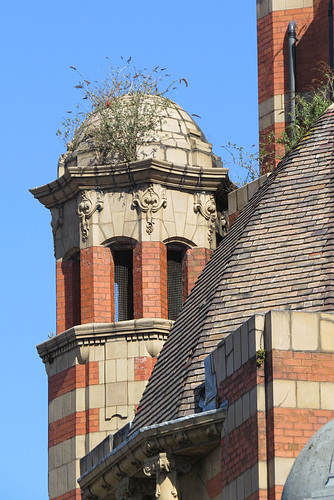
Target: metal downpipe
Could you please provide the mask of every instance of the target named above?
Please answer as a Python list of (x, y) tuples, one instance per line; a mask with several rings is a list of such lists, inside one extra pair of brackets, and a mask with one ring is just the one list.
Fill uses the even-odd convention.
[(296, 40), (297, 42), (296, 33), (296, 21), (290, 21), (288, 27), (288, 56), (289, 78), (289, 91), (290, 113), (290, 117), (292, 124), (295, 120), (296, 113), (295, 110), (295, 105), (296, 83)]

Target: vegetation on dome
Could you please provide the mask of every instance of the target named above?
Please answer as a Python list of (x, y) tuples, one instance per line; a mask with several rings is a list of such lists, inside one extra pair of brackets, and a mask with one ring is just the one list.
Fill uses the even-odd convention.
[[(79, 82), (76, 86), (83, 94), (83, 99), (87, 105), (78, 104), (75, 112), (68, 111), (69, 116), (64, 120), (57, 134), (69, 151), (75, 151), (80, 143), (86, 142), (95, 149), (101, 162), (113, 161), (117, 163), (134, 161), (138, 159), (138, 145), (148, 145), (153, 140), (154, 134), (160, 124), (162, 112), (171, 106), (172, 102), (169, 98), (171, 91), (175, 89), (175, 83), (165, 69), (158, 66), (151, 71), (137, 69), (131, 62), (131, 57), (125, 62), (122, 57), (123, 66), (114, 67), (108, 60), (108, 68), (102, 81), (89, 82), (74, 66), (70, 67), (79, 75)], [(187, 81), (183, 78), (178, 81), (183, 82), (187, 85)]]

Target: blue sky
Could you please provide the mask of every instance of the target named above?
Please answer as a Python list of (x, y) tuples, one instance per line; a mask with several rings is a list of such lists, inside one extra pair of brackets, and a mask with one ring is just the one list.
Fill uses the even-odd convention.
[(151, 69), (158, 65), (165, 67), (174, 78), (186, 78), (189, 88), (181, 87), (172, 97), (189, 112), (201, 116), (197, 121), (218, 155), (222, 155), (222, 145), (230, 141), (249, 148), (258, 141), (256, 43), (256, 0), (227, 1), (171, 0), (167, 2), (147, 1), (64, 0), (52, 1), (31, 0), (27, 2), (14, 0), (2, 3), (2, 26), (0, 34), (2, 76), (0, 82), (2, 100), (1, 133), (2, 144), (1, 159), (1, 241), (2, 283), (1, 291), (2, 323), (2, 363), (0, 428), (2, 433), (2, 452), (0, 456), (0, 467), (2, 479), (1, 497), (11, 500), (24, 496), (25, 500), (47, 499), (47, 376), (34, 347), (55, 330), (55, 267), (49, 212), (33, 198), (28, 189), (55, 180), (58, 156), (65, 151), (55, 134), (68, 110), (73, 109), (81, 96), (75, 88), (77, 76), (68, 66), (74, 65), (89, 79), (102, 79), (106, 55), (117, 65), (121, 57), (131, 57), (137, 67)]

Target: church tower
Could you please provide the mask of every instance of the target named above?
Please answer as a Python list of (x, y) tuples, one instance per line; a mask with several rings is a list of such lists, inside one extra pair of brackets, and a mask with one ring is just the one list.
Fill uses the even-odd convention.
[(333, 67), (333, 7), (332, 0), (257, 0), (258, 64), (258, 88), (260, 141), (271, 154), (267, 165), (262, 165), (262, 175), (273, 168), (279, 161), (275, 158), (276, 154), (284, 153), (281, 146), (276, 144), (268, 145), (268, 136), (272, 133), (277, 137), (284, 131), (285, 125), (293, 119), (294, 111), (293, 107), (295, 93), (305, 95), (320, 84), (325, 65)]
[(57, 309), (57, 335), (37, 347), (45, 366), (48, 376), (49, 400), (49, 500), (80, 500), (81, 494), (77, 482), (79, 475), (79, 460), (107, 436), (115, 433), (133, 419), (137, 406), (158, 354), (183, 303), (226, 228), (227, 193), (231, 184), (219, 158), (212, 153), (211, 146), (192, 118), (176, 104), (172, 103), (161, 112), (160, 125), (149, 145), (140, 144), (137, 161), (128, 163), (102, 162), (91, 143), (83, 138), (78, 140), (74, 151), (66, 153), (59, 161), (57, 180), (30, 191), (51, 213), (56, 265)]

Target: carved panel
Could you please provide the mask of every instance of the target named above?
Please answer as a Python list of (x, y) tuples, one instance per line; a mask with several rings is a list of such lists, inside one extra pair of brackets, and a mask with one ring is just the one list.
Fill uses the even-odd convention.
[(146, 189), (138, 189), (133, 195), (133, 199), (132, 204), (135, 208), (137, 206), (144, 213), (146, 213), (146, 232), (150, 235), (153, 231), (153, 225), (154, 223), (153, 214), (157, 212), (162, 208), (166, 208), (167, 204), (166, 189), (159, 185), (150, 184)]
[(203, 192), (199, 193), (195, 193), (194, 198), (195, 196), (194, 205), (194, 212), (200, 214), (207, 220), (208, 226), (208, 240), (210, 243), (213, 239), (216, 217), (217, 219), (217, 213), (215, 199), (213, 194), (210, 194)]
[(103, 196), (101, 192), (97, 190), (93, 190), (91, 191), (82, 191), (81, 194), (82, 199), (78, 206), (77, 212), (80, 218), (80, 223), (82, 238), (83, 243), (87, 240), (89, 231), (89, 225), (88, 221), (95, 211), (100, 212), (103, 208)]

